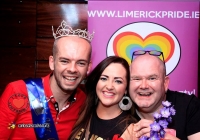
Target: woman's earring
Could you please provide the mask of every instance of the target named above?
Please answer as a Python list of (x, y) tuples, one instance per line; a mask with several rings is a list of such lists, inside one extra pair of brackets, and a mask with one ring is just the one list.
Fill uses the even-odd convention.
[(132, 103), (131, 99), (127, 96), (126, 97), (126, 92), (125, 95), (121, 100), (119, 103), (119, 107), (123, 110), (128, 110), (132, 107)]

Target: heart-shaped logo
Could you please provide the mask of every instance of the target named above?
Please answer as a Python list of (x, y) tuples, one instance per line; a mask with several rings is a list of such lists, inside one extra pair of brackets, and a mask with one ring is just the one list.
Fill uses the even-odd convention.
[(13, 99), (13, 105), (19, 109), (24, 106), (25, 101), (23, 100), (25, 99)]
[[(144, 38), (142, 38), (139, 34), (132, 32), (128, 31), (130, 32), (123, 32), (117, 35), (113, 42), (113, 50), (115, 54), (115, 55), (120, 56), (126, 58), (129, 63), (130, 64), (133, 52), (139, 50), (154, 50), (161, 51), (164, 53), (165, 62), (166, 62), (170, 59), (174, 52), (174, 42), (172, 38), (167, 34), (162, 32), (155, 32), (148, 35)], [(165, 51), (163, 52), (163, 50), (167, 50)]]
[[(147, 22), (137, 22), (135, 23), (131, 23), (119, 28), (111, 37), (107, 45), (107, 56), (112, 56), (114, 55), (122, 57), (126, 59), (129, 64), (131, 64), (132, 55), (134, 51), (143, 50), (149, 51), (151, 50), (155, 50), (163, 52), (167, 75), (171, 73), (177, 66), (179, 62), (180, 58), (180, 45), (177, 38), (176, 37), (172, 32), (163, 26), (155, 23)], [(163, 60), (162, 56), (160, 58)]]
[(25, 112), (30, 106), (29, 101), (27, 95), (20, 93), (16, 93), (11, 96), (10, 97), (8, 101), (8, 105), (9, 109), (16, 113), (19, 113), (17, 114)]

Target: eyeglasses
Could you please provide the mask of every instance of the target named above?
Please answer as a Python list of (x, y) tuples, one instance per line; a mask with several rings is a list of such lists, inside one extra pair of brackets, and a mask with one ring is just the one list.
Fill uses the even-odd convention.
[(140, 50), (138, 51), (133, 52), (131, 62), (133, 61), (134, 56), (143, 55), (147, 53), (149, 53), (149, 55), (158, 56), (158, 57), (161, 56), (162, 58), (162, 60), (165, 64), (163, 52), (155, 50), (148, 51), (142, 50)]

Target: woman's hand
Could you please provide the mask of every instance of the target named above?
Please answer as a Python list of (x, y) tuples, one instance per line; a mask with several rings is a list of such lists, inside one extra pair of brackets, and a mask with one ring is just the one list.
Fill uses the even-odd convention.
[(164, 138), (161, 138), (161, 140), (181, 140), (177, 138), (176, 135), (176, 131), (173, 129), (165, 129), (165, 133), (166, 131), (165, 136)]
[(142, 136), (148, 136), (149, 138), (150, 134), (150, 124), (154, 123), (153, 122), (152, 120), (143, 119), (142, 118), (139, 122), (134, 125), (134, 128), (135, 136), (138, 138)]

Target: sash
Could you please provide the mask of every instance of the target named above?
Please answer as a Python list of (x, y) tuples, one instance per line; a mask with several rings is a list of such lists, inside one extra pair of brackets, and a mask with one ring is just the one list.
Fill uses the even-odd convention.
[(39, 140), (47, 140), (49, 139), (54, 140), (58, 140), (58, 136), (56, 130), (52, 116), (44, 92), (42, 80), (41, 78), (36, 78), (34, 79), (29, 78), (24, 80), (24, 81), (26, 84), (26, 85), (28, 93), (31, 111), (33, 123), (34, 130), (37, 138)]

